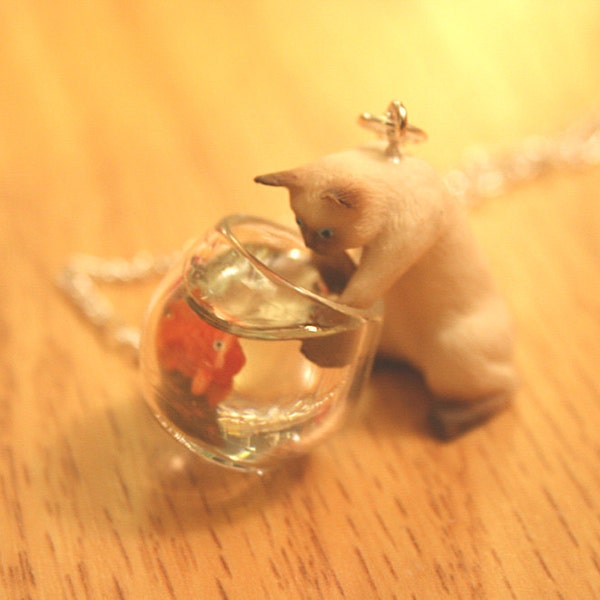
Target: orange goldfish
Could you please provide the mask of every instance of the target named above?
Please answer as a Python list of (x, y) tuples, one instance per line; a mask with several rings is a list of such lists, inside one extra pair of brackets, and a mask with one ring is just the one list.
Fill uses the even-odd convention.
[(191, 379), (190, 389), (193, 395), (206, 397), (210, 408), (215, 408), (218, 403), (224, 399), (233, 387), (233, 377), (241, 370), (246, 360), (238, 338), (213, 327), (201, 319), (190, 307), (184, 298), (178, 298), (169, 305), (158, 326), (157, 337), (157, 350), (159, 363), (166, 371), (175, 371)]

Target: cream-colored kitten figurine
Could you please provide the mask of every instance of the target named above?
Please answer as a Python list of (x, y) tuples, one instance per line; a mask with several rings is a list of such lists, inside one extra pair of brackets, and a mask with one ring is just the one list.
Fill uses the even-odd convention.
[(512, 338), (510, 320), (504, 303), (495, 290), (486, 264), (470, 230), (463, 204), (448, 192), (443, 181), (426, 162), (407, 155), (391, 161), (381, 143), (333, 154), (298, 168), (256, 177), (257, 183), (288, 188), (292, 208), (306, 244), (317, 253), (332, 254), (362, 247), (359, 264), (339, 299), (341, 303), (365, 309), (384, 296), (385, 316), (380, 352), (383, 356), (408, 362), (420, 370), (434, 396), (431, 409), (431, 419), (438, 435), (446, 438), (455, 436), (490, 416), (508, 404), (515, 385), (515, 373), (512, 361)]

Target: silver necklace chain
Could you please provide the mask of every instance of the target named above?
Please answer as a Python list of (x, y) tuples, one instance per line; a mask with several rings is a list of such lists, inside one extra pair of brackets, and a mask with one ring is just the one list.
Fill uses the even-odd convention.
[[(475, 149), (461, 167), (449, 171), (443, 178), (452, 194), (470, 205), (475, 205), (486, 199), (507, 193), (518, 185), (537, 179), (551, 172), (581, 169), (600, 164), (600, 111), (556, 137), (533, 136), (524, 140), (520, 145), (503, 155), (494, 155), (484, 149)], [(161, 276), (174, 264), (181, 253), (155, 255), (141, 251), (131, 259), (118, 258), (106, 259), (84, 254), (73, 255), (57, 279), (58, 286), (90, 324), (94, 326), (112, 346), (128, 348), (138, 356), (141, 330), (123, 321), (112, 304), (100, 288), (100, 284), (125, 284)]]
[(164, 275), (179, 256), (179, 253), (156, 255), (145, 252), (140, 252), (130, 259), (118, 258), (107, 259), (84, 254), (73, 255), (57, 279), (57, 284), (79, 311), (106, 339), (111, 346), (128, 348), (138, 354), (141, 333), (140, 329), (123, 321), (108, 298), (101, 290), (99, 284), (126, 284)]
[(515, 148), (502, 155), (495, 155), (482, 148), (474, 148), (461, 167), (450, 171), (445, 176), (445, 182), (452, 193), (472, 206), (482, 201), (508, 192), (517, 186), (537, 179), (552, 172), (582, 169), (600, 164), (600, 109), (583, 121), (568, 129), (560, 135), (555, 137), (536, 135), (527, 138)]

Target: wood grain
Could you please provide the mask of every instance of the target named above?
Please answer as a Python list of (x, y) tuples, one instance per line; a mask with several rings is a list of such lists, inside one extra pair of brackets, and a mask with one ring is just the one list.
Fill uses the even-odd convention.
[[(517, 357), (522, 383), (515, 407), (483, 427), (448, 445), (430, 438), (425, 421), (426, 393), (417, 375), (399, 366), (378, 366), (348, 427), (302, 461), (262, 478), (226, 472), (198, 461), (160, 430), (141, 401), (135, 368), (108, 348), (67, 305), (54, 286), (54, 278), (72, 252), (83, 251), (102, 256), (130, 256), (141, 248), (158, 252), (176, 249), (227, 213), (244, 212), (290, 220), (284, 194), (253, 185), (254, 175), (287, 167), (370, 138), (353, 124), (360, 111), (381, 111), (395, 96), (405, 101), (411, 119), (429, 132), (430, 142), (414, 151), (443, 169), (456, 164), (473, 143), (501, 149), (531, 134), (557, 132), (594, 106), (599, 93), (600, 5), (595, 1), (415, 2), (234, 3), (125, 1), (45, 2), (6, 0), (0, 4), (0, 492), (0, 598), (200, 598), (204, 599), (323, 598), (599, 598), (600, 594), (600, 254), (599, 169), (554, 174), (489, 203), (473, 214), (473, 223), (512, 308), (519, 333)], [(150, 286), (112, 290), (118, 303), (132, 318), (141, 319)]]

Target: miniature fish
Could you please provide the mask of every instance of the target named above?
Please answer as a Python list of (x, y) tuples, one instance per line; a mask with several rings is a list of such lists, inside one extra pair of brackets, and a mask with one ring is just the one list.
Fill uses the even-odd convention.
[(169, 305), (158, 326), (157, 337), (157, 351), (159, 363), (163, 369), (178, 373), (190, 379), (190, 391), (195, 396), (205, 396), (210, 408), (214, 408), (226, 397), (233, 387), (233, 378), (244, 366), (246, 359), (238, 338), (213, 327), (201, 319), (190, 307), (184, 298), (178, 298)]

